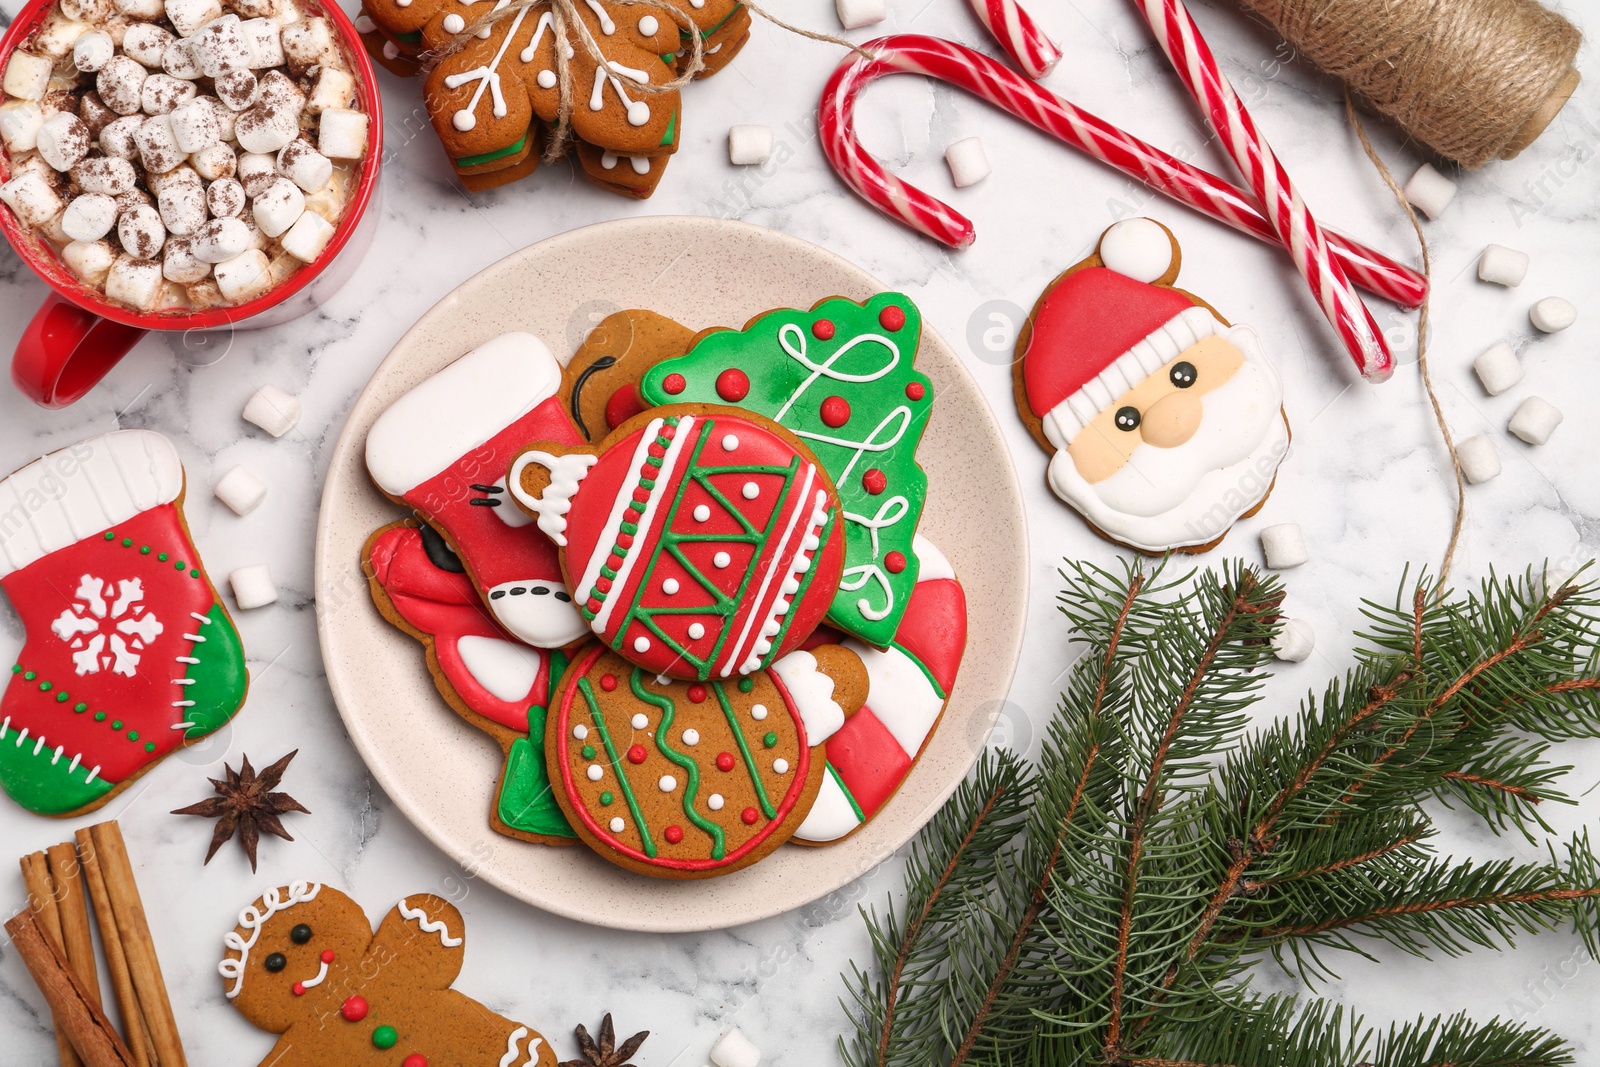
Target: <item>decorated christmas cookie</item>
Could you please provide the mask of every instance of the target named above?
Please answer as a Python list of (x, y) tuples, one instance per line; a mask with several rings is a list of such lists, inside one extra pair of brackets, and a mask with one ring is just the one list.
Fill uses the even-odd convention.
[(838, 645), (796, 652), (772, 666), (734, 681), (688, 682), (660, 678), (595, 643), (579, 654), (564, 677), (547, 726), (546, 748), (556, 795), (580, 836), (606, 858), (632, 870), (663, 877), (696, 878), (722, 875), (754, 863), (788, 839), (811, 807), (824, 776), (820, 746), (855, 711), (865, 690), (860, 662)]
[(398, 399), (377, 419), (368, 434), (365, 456), (369, 473), (383, 493), (408, 506), (443, 534), (500, 626), (522, 642), (539, 647), (558, 647), (580, 638), (586, 630), (561, 579), (554, 546), (509, 497), (503, 477), (518, 449), (533, 439), (571, 447), (583, 443), (559, 398), (561, 367), (540, 340), (526, 333), (507, 333), (469, 352)]
[(819, 797), (792, 840), (802, 844), (827, 845), (850, 835), (877, 815), (902, 784), (933, 735), (953, 687), (966, 642), (967, 614), (963, 590), (947, 560), (930, 542), (919, 536), (914, 544), (920, 561), (919, 578), (892, 644), (880, 650), (849, 639), (842, 643), (863, 662), (870, 681), (864, 703), (826, 742), (826, 771)]
[(1052, 489), (1107, 539), (1149, 553), (1204, 551), (1219, 542), (1236, 520), (1257, 510), (1270, 491), (1290, 440), (1280, 379), (1251, 328), (1230, 325), (1199, 299), (1173, 286), (1181, 261), (1178, 243), (1163, 225), (1138, 217), (1106, 229), (1094, 255), (1068, 269), (1045, 289), (1018, 340), (1015, 385), (1017, 408), (1036, 439), (1052, 455), (1047, 478)]
[(637, 387), (644, 373), (661, 360), (684, 354), (695, 339), (694, 332), (672, 319), (649, 310), (629, 309), (606, 316), (590, 333), (564, 368), (562, 390), (569, 412), (580, 432), (591, 442), (601, 440), (615, 428), (646, 409)]
[(703, 681), (753, 674), (800, 645), (822, 619), (839, 580), (844, 545), (834, 485), (803, 443), (774, 423), (731, 409), (682, 404), (639, 416), (621, 425), (594, 450), (562, 450), (546, 441), (518, 454), (508, 477), (511, 493), (561, 549), (561, 567), (584, 618), (605, 643), (651, 672)]
[(697, 403), (732, 404), (775, 420), (804, 441), (813, 450), (838, 487), (845, 514), (846, 559), (842, 579), (827, 616), (831, 624), (878, 647), (887, 645), (895, 632), (918, 573), (912, 545), (924, 504), (927, 481), (914, 456), (932, 408), (933, 394), (928, 378), (913, 368), (920, 335), (920, 313), (904, 295), (885, 292), (861, 304), (843, 299), (825, 300), (809, 311), (782, 309), (755, 318), (741, 331), (708, 332), (685, 357), (659, 363), (645, 374), (641, 391), (648, 404)]
[(557, 1057), (541, 1033), (498, 1014), (451, 988), (464, 960), (464, 919), (453, 904), (429, 893), (406, 897), (387, 913), (374, 933), (361, 907), (339, 891), (315, 883), (297, 882), (270, 890), (241, 912), (235, 929), (226, 935), (220, 971), (226, 997), (251, 1023), (268, 1032), (282, 1035), (261, 1067), (326, 1067), (331, 1064), (391, 1064), (400, 1067), (465, 1064), (507, 1067), (556, 1067)]
[(0, 481), (0, 582), (25, 627), (26, 638), (0, 703), (0, 787), (27, 809), (47, 815), (76, 815), (104, 804), (168, 753), (223, 726), (243, 705), (249, 680), (237, 631), (200, 563), (181, 510), (186, 478), (176, 451), (168, 439), (147, 430), (127, 430), (96, 437), (41, 458)]
[(518, 643), (496, 625), (448, 544), (432, 528), (408, 520), (382, 528), (369, 539), (362, 555), (374, 602), (388, 621), (424, 645), (428, 669), (441, 696), (465, 721), (489, 734), (502, 749), (510, 773), (539, 779), (516, 806), (498, 805), (490, 815), (493, 828), (512, 836), (554, 844), (572, 843), (573, 834), (546, 787), (543, 750), (544, 716), (553, 672), (559, 671), (562, 654)]

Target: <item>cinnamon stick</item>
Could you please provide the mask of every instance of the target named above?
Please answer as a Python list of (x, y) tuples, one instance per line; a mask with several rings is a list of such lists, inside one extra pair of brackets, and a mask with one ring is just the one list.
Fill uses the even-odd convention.
[(110, 981), (121, 1015), (124, 1034), (138, 1067), (155, 1067), (156, 1061), (133, 982), (94, 844), (88, 829), (79, 829), (75, 835), (84, 879), (99, 925)]
[(135, 992), (159, 1067), (186, 1067), (187, 1061), (124, 841), (118, 824), (114, 820), (88, 827), (103, 877)]
[(64, 955), (75, 974), (81, 979), (95, 1006), (100, 1007), (102, 1003), (90, 920), (85, 898), (80, 865), (74, 845), (69, 842), (50, 847), (46, 852), (49, 870), (55, 889)]
[[(42, 933), (58, 951), (62, 949), (62, 933), (56, 901), (55, 889), (51, 879), (45, 854), (41, 852), (23, 856), (19, 861), (30, 907), (36, 915)], [(73, 1045), (61, 1021), (57, 1019), (54, 1024), (59, 1060), (62, 1067), (79, 1067), (80, 1061), (75, 1053)]]
[(13, 946), (48, 1002), (57, 1026), (67, 1034), (77, 1054), (72, 1061), (92, 1067), (134, 1067), (135, 1061), (109, 1021), (91, 999), (85, 985), (71, 969), (61, 951), (53, 942), (40, 913), (29, 907), (4, 924)]

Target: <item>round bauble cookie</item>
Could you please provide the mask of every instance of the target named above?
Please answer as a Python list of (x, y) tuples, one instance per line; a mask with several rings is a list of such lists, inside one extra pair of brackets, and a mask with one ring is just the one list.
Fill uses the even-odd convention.
[(865, 692), (864, 669), (840, 646), (792, 654), (772, 667), (732, 681), (691, 682), (663, 679), (594, 642), (578, 655), (566, 673), (547, 721), (545, 745), (553, 791), (576, 832), (603, 857), (630, 870), (667, 878), (703, 878), (723, 875), (755, 863), (790, 838), (807, 815), (823, 783), (824, 763), (820, 745), (856, 711)]
[(626, 422), (591, 450), (564, 449), (544, 441), (519, 453), (506, 479), (512, 496), (560, 548), (560, 564), (584, 620), (608, 646), (652, 673), (701, 681), (753, 674), (799, 646), (819, 624), (839, 586), (844, 550), (839, 499), (830, 477), (799, 438), (759, 415), (706, 405), (679, 405), (645, 413)]

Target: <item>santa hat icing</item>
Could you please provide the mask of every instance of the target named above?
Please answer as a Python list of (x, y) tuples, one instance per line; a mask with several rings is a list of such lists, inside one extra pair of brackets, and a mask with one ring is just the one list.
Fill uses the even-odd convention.
[(1080, 430), (1121, 395), (1200, 340), (1226, 330), (1210, 311), (1167, 284), (1177, 275), (1177, 247), (1167, 230), (1149, 219), (1136, 218), (1116, 224), (1104, 233), (1098, 251), (1103, 266), (1076, 270), (1050, 289), (1037, 306), (1021, 372), (1028, 402), (1054, 448), (1064, 449)]

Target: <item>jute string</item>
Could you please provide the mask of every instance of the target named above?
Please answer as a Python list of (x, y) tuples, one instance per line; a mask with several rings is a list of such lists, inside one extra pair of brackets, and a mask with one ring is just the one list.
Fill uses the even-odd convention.
[(1553, 117), (1554, 109), (1538, 121), (1554, 98), (1555, 109), (1566, 99), (1557, 93), (1573, 74), (1581, 33), (1567, 19), (1535, 0), (1239, 0), (1272, 24), (1289, 43), (1321, 69), (1343, 81), (1368, 107), (1390, 118), (1432, 151), (1470, 168), (1521, 148)]

